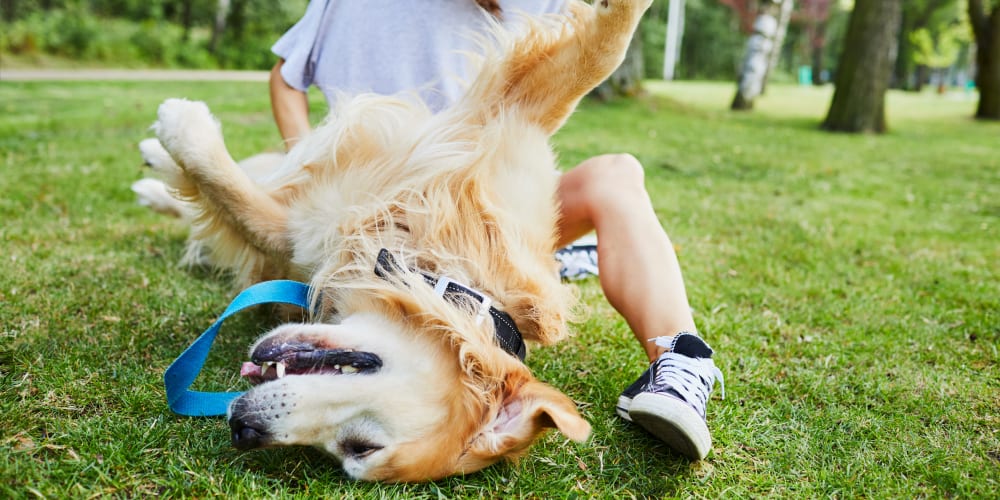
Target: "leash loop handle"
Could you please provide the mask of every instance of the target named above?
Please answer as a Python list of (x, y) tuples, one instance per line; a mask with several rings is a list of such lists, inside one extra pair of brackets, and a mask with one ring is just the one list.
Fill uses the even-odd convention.
[(189, 390), (191, 386), (199, 374), (207, 358), (209, 351), (222, 324), (229, 317), (252, 306), (263, 304), (280, 303), (294, 305), (308, 309), (309, 303), (310, 287), (303, 283), (287, 280), (277, 280), (255, 284), (237, 295), (221, 316), (184, 351), (178, 357), (167, 369), (164, 374), (164, 383), (168, 405), (173, 412), (186, 416), (217, 416), (226, 415), (229, 403), (244, 392), (206, 392)]

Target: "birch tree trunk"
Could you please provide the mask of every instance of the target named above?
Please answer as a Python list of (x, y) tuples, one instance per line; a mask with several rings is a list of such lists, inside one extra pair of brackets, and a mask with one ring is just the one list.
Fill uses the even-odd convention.
[(840, 57), (835, 80), (835, 91), (828, 115), (822, 126), (829, 131), (882, 133), (886, 131), (885, 106), (885, 97), (895, 60), (897, 49), (897, 30), (900, 25), (902, 11), (901, 0), (856, 0), (845, 36), (844, 47)]
[(770, 77), (773, 73), (779, 62), (794, 7), (794, 0), (780, 0), (778, 19), (778, 25), (769, 59), (768, 68), (761, 86), (762, 88), (761, 93), (763, 94), (766, 90), (767, 83)]
[(781, 0), (767, 0), (762, 6), (753, 26), (753, 33), (748, 39), (744, 58), (741, 67), (736, 94), (731, 106), (732, 110), (747, 110), (752, 109), (754, 99), (762, 93), (766, 76), (778, 29), (778, 8)]
[(673, 80), (675, 72), (676, 65), (679, 59), (680, 49), (684, 31), (685, 0), (669, 0), (667, 25), (665, 43), (663, 73), (663, 79), (667, 81)]

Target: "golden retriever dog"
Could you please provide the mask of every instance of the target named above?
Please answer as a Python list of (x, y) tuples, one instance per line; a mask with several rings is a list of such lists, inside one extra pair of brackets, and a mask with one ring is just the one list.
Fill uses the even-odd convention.
[(519, 457), (544, 430), (552, 427), (574, 441), (585, 441), (591, 430), (569, 397), (536, 379), (518, 355), (499, 332), (519, 332), (528, 341), (546, 346), (565, 338), (576, 293), (559, 279), (554, 255), (557, 217), (555, 159), (547, 139), (564, 123), (582, 97), (618, 67), (649, 0), (597, 0), (593, 6), (573, 0), (566, 16), (535, 21), (515, 36), (496, 25), (466, 97), (436, 115), (414, 100), (368, 94), (339, 99), (329, 118), (271, 169), (241, 168), (227, 152), (220, 127), (204, 103), (170, 98), (160, 106), (154, 130), (163, 149), (148, 144), (147, 158), (165, 177), (179, 210), (190, 214), (193, 243), (217, 266), (233, 273), (237, 287), (282, 277), (308, 282), (313, 291), (309, 322), (280, 325), (254, 343), (241, 373), (256, 385), (231, 403), (228, 416), (235, 447), (242, 449), (291, 445), (313, 445), (333, 455), (351, 478), (387, 481), (423, 481), (476, 471), (503, 459)]

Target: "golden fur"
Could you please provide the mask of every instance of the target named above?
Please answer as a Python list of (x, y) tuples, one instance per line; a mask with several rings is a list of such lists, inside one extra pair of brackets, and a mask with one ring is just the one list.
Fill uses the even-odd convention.
[[(216, 265), (233, 273), (240, 288), (265, 279), (285, 278), (308, 281), (316, 291), (311, 323), (283, 325), (262, 337), (250, 352), (277, 345), (306, 345), (321, 349), (346, 349), (378, 354), (384, 365), (376, 373), (296, 374), (261, 383), (232, 404), (229, 419), (254, 428), (264, 446), (301, 444), (321, 447), (339, 459), (350, 477), (373, 480), (420, 481), (478, 470), (501, 459), (519, 456), (544, 429), (553, 427), (575, 441), (587, 439), (590, 429), (569, 397), (535, 379), (525, 365), (496, 346), (492, 322), (477, 323), (474, 311), (440, 298), (415, 270), (448, 277), (482, 291), (513, 318), (527, 340), (548, 345), (564, 338), (575, 293), (560, 281), (552, 254), (556, 241), (555, 160), (547, 141), (574, 109), (579, 99), (618, 66), (647, 1), (605, 0), (592, 7), (573, 0), (568, 16), (532, 22), (526, 32), (514, 37), (496, 25), (478, 75), (465, 98), (437, 115), (410, 99), (371, 95), (342, 97), (328, 119), (269, 172), (240, 169), (226, 150), (219, 127), (203, 103), (169, 99), (160, 107), (155, 130), (169, 158), (151, 161), (182, 201), (176, 209), (192, 218), (192, 241)], [(384, 279), (374, 273), (379, 249), (388, 248), (404, 268)], [(286, 411), (272, 411), (277, 400)]]

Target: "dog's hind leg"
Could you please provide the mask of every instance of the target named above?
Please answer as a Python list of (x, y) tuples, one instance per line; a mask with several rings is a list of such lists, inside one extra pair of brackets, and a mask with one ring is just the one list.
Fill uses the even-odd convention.
[(568, 25), (559, 33), (552, 34), (551, 27), (543, 23), (535, 24), (525, 37), (517, 41), (498, 64), (487, 61), (480, 76), (470, 90), (468, 99), (493, 104), (494, 111), (515, 106), (524, 117), (550, 134), (558, 130), (575, 108), (580, 99), (610, 75), (621, 63), (641, 16), (651, 4), (651, 0), (595, 0), (593, 7), (577, 0), (568, 2)]
[(194, 210), (188, 203), (177, 198), (168, 186), (177, 184), (178, 178), (184, 174), (156, 138), (149, 138), (139, 142), (139, 149), (145, 165), (149, 166), (159, 178), (144, 178), (134, 182), (131, 186), (132, 191), (136, 193), (138, 205), (150, 207), (155, 212), (174, 217), (190, 220), (194, 217)]
[(158, 120), (154, 127), (160, 142), (183, 172), (183, 176), (176, 176), (172, 183), (183, 198), (190, 200), (203, 212), (199, 215), (209, 226), (221, 231), (231, 230), (262, 254), (281, 258), (291, 253), (286, 233), (288, 209), (257, 186), (240, 168), (226, 150), (220, 127), (204, 103), (178, 99), (168, 99), (158, 109)]

